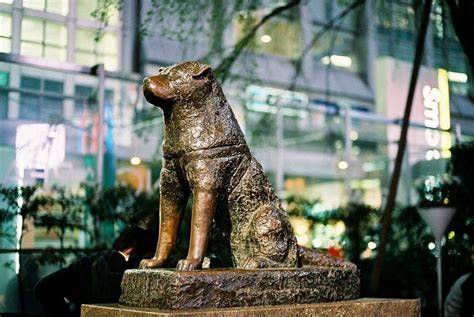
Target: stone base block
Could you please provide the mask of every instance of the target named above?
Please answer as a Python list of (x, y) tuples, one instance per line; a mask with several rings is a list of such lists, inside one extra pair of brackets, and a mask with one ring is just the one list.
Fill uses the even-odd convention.
[(178, 310), (198, 308), (212, 308), (262, 306), (326, 302), (346, 300), (358, 298), (360, 283), (359, 272), (355, 269), (327, 267), (306, 267), (298, 268), (247, 270), (241, 269), (213, 269), (194, 271), (179, 271), (166, 269), (144, 270), (126, 270), (122, 282), (122, 293), (119, 303), (130, 306)]
[(147, 308), (136, 308), (115, 304), (93, 305), (82, 305), (81, 310), (81, 317), (169, 317), (173, 316), (220, 317), (268, 317), (285, 316), (294, 317), (325, 316), (329, 317), (344, 316), (358, 316), (373, 317), (377, 316), (390, 317), (411, 317), (420, 316), (420, 300), (375, 299), (363, 298), (361, 299), (339, 302), (312, 304), (271, 306), (263, 307), (259, 307), (208, 309), (201, 309), (174, 311), (170, 311)]

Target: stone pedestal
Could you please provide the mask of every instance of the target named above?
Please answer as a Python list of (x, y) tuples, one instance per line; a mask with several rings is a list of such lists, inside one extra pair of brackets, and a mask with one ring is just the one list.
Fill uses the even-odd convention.
[(126, 270), (122, 282), (122, 294), (120, 298), (120, 304), (138, 307), (180, 310), (199, 308), (215, 308), (281, 305), (338, 301), (358, 298), (360, 285), (359, 272), (354, 269), (338, 267), (306, 267), (298, 268), (248, 270), (240, 269), (214, 269), (194, 271), (180, 271), (164, 269), (146, 270)]
[(220, 317), (272, 317), (283, 316), (296, 317), (325, 316), (329, 317), (346, 316), (352, 316), (357, 317), (361, 316), (370, 317), (380, 316), (387, 317), (411, 317), (420, 316), (420, 300), (375, 299), (362, 298), (361, 299), (338, 302), (313, 304), (289, 305), (258, 307), (232, 308), (213, 308), (173, 311), (148, 308), (137, 308), (115, 304), (93, 305), (83, 305), (81, 308), (81, 317), (169, 317), (173, 316)]

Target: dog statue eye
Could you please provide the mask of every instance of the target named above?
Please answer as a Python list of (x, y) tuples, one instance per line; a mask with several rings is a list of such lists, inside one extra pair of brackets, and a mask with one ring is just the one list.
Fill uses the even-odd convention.
[(201, 80), (206, 78), (206, 75), (204, 74), (202, 74), (200, 75), (192, 77), (196, 80)]
[(206, 68), (206, 69), (199, 73), (200, 74), (192, 75), (192, 76), (194, 80), (201, 80), (207, 78), (207, 76), (208, 76), (210, 72), (210, 68)]

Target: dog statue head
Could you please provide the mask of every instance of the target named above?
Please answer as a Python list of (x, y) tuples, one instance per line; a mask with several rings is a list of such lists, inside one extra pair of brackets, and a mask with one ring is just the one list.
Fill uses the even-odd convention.
[(164, 68), (160, 68), (158, 75), (145, 78), (143, 82), (143, 89), (146, 100), (150, 103), (164, 109), (171, 107), (175, 104), (180, 102), (198, 99), (209, 95), (212, 89), (212, 73), (211, 66), (194, 61), (191, 61), (180, 64), (171, 66)]

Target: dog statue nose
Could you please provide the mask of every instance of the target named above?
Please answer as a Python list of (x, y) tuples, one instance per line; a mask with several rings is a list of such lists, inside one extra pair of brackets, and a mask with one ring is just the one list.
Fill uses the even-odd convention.
[(143, 81), (143, 89), (146, 90), (152, 90), (156, 89), (156, 84), (152, 78), (148, 77), (145, 77)]

